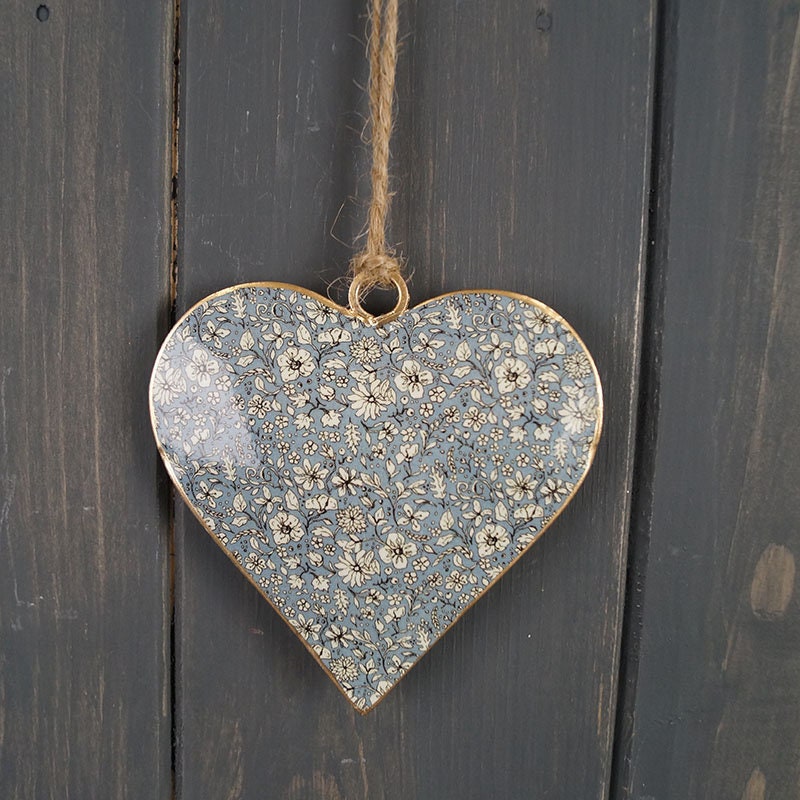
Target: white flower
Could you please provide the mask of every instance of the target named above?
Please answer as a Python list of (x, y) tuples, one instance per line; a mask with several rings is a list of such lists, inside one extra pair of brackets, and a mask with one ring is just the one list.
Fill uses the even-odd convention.
[(546, 504), (559, 503), (565, 498), (569, 490), (564, 481), (559, 479), (548, 478), (543, 485), (541, 489), (541, 494)]
[(267, 565), (267, 563), (264, 557), (258, 553), (252, 552), (246, 556), (244, 563), (245, 568), (257, 575), (260, 575)]
[(216, 508), (216, 500), (223, 495), (222, 491), (211, 486), (206, 481), (200, 481), (198, 489), (195, 494), (196, 499), (210, 508)]
[(507, 343), (502, 341), (497, 333), (493, 331), (490, 333), (489, 340), (480, 345), (480, 349), (494, 360), (500, 359), (508, 348)]
[(513, 477), (506, 480), (509, 496), (518, 501), (533, 498), (535, 492), (537, 487), (537, 482), (532, 475), (517, 471)]
[(395, 378), (395, 382), (397, 386), (401, 391), (406, 392), (416, 399), (422, 398), (424, 392), (424, 387), (429, 386), (433, 381), (433, 375), (430, 371), (423, 369), (417, 361), (409, 359), (404, 362), (399, 373)]
[(272, 322), (271, 330), (268, 325), (262, 326), (262, 337), (265, 341), (270, 342), (275, 345), (275, 351), (280, 350), (289, 339), (289, 333), (283, 330), (277, 321)]
[(369, 364), (373, 363), (379, 359), (381, 354), (381, 347), (377, 340), (370, 338), (364, 338), (353, 342), (351, 349), (351, 353), (354, 358), (362, 364)]
[(325, 636), (330, 640), (332, 649), (343, 645), (347, 645), (353, 642), (354, 640), (353, 634), (344, 626), (334, 624), (325, 632)]
[(270, 409), (269, 401), (261, 395), (257, 394), (250, 399), (248, 406), (248, 413), (253, 416), (263, 419)]
[(532, 376), (530, 368), (520, 359), (515, 357), (510, 357), (503, 360), (503, 362), (495, 368), (494, 372), (498, 383), (498, 387), (501, 393), (507, 393), (524, 388), (530, 383)]
[(386, 542), (379, 550), (379, 555), (382, 560), (387, 563), (391, 563), (396, 569), (405, 569), (410, 558), (417, 554), (417, 546), (412, 542), (407, 541), (401, 533), (397, 532), (393, 532), (388, 535)]
[(350, 682), (356, 679), (359, 674), (358, 668), (354, 660), (351, 656), (344, 656), (331, 660), (329, 664), (331, 670), (336, 678), (342, 682)]
[(396, 398), (395, 392), (390, 386), (388, 380), (379, 381), (375, 378), (371, 378), (368, 385), (358, 384), (348, 398), (355, 413), (364, 419), (369, 420), (377, 418)]
[(212, 342), (216, 348), (221, 348), (223, 343), (222, 339), (226, 338), (230, 333), (229, 329), (222, 327), (218, 327), (214, 321), (209, 319), (205, 323), (205, 328), (201, 334), (201, 340), (205, 342)]
[(316, 623), (312, 617), (307, 618), (302, 614), (298, 614), (297, 618), (291, 621), (293, 625), (303, 638), (306, 639), (319, 633), (321, 626), (320, 624)]
[(464, 412), (463, 418), (463, 422), (465, 426), (470, 428), (475, 431), (480, 430), (488, 421), (487, 415), (474, 405)]
[(505, 529), (495, 523), (490, 523), (477, 533), (475, 538), (478, 545), (478, 552), (480, 557), (485, 557), (504, 550), (510, 545), (510, 538)]
[(185, 390), (186, 386), (185, 381), (179, 369), (166, 368), (158, 371), (154, 377), (153, 384), (153, 396), (156, 402), (160, 405), (171, 403), (176, 396)]
[(541, 309), (537, 308), (531, 311), (525, 310), (524, 315), (529, 321), (531, 329), (538, 334), (542, 334), (545, 330), (551, 333), (554, 331), (553, 319)]
[(562, 407), (558, 409), (558, 414), (566, 432), (570, 434), (579, 434), (595, 421), (597, 412), (595, 397), (588, 396), (582, 392), (574, 398), (569, 398)]
[(332, 321), (336, 315), (335, 311), (332, 307), (314, 300), (309, 300), (305, 309), (309, 319), (313, 320), (318, 325), (323, 325), (327, 322)]
[(354, 470), (342, 467), (340, 467), (335, 475), (331, 479), (331, 483), (338, 491), (339, 496), (343, 496), (347, 494), (356, 494), (357, 488), (359, 484), (358, 473)]
[(407, 503), (403, 505), (402, 514), (398, 516), (398, 523), (401, 525), (411, 527), (412, 530), (419, 531), (421, 526), (420, 523), (429, 516), (429, 512), (415, 508), (410, 504)]
[(191, 361), (185, 366), (186, 373), (190, 380), (197, 383), (200, 387), (208, 387), (211, 381), (211, 377), (220, 370), (220, 365), (218, 361), (210, 356), (206, 350), (198, 348), (193, 351)]
[(446, 588), (452, 591), (461, 591), (467, 584), (468, 580), (467, 576), (457, 571), (454, 571), (448, 575), (445, 584)]
[(294, 346), (290, 346), (276, 358), (281, 373), (281, 377), (284, 382), (289, 382), (297, 379), (301, 377), (308, 377), (315, 369), (313, 358), (307, 350)]
[(385, 622), (390, 624), (397, 621), (405, 615), (407, 609), (403, 606), (396, 605), (389, 608), (383, 618)]
[(312, 648), (319, 658), (324, 661), (331, 658), (331, 652), (328, 648), (321, 644), (317, 643), (312, 643)]
[(346, 552), (341, 555), (335, 566), (336, 571), (346, 584), (352, 586), (362, 586), (367, 579), (378, 572), (380, 568), (373, 554), (367, 551), (360, 550), (350, 553)]
[(435, 386), (430, 390), (429, 395), (432, 402), (439, 403), (446, 399), (447, 393), (443, 386)]
[(378, 440), (393, 440), (399, 433), (399, 428), (392, 422), (388, 420), (382, 422), (382, 423), (371, 430), (378, 430)]
[(311, 463), (308, 459), (304, 459), (303, 464), (293, 468), (297, 485), (304, 490), (309, 491), (316, 489), (321, 490), (324, 486), (324, 480), (329, 472), (319, 463)]
[[(397, 453), (396, 460), (398, 464), (402, 463), (411, 459), (419, 453), (419, 443), (411, 443), (409, 444), (403, 444)], [(392, 463), (387, 461), (387, 469), (389, 469), (388, 464)]]
[(436, 351), (444, 346), (444, 341), (437, 339), (430, 339), (424, 331), (419, 331), (417, 335), (417, 339), (416, 343), (412, 345), (412, 352), (423, 352), (431, 359), (436, 359)]
[(564, 371), (574, 379), (579, 379), (588, 376), (591, 372), (591, 363), (587, 354), (583, 351), (578, 351), (566, 355), (563, 360)]
[(489, 509), (481, 504), (478, 499), (473, 499), (470, 508), (470, 502), (461, 503), (461, 508), (464, 519), (472, 522), (475, 527), (479, 526), (493, 516)]
[(338, 511), (336, 515), (337, 522), (345, 533), (352, 534), (362, 533), (366, 528), (366, 519), (363, 510), (358, 506), (348, 506)]
[(274, 538), (277, 545), (283, 545), (287, 544), (291, 541), (298, 541), (303, 538), (305, 532), (299, 519), (295, 516), (284, 511), (280, 511), (270, 519), (268, 523)]

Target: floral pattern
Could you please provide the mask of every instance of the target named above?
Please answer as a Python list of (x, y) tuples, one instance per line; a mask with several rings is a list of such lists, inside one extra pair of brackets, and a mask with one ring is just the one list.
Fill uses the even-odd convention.
[(151, 407), (156, 438), (170, 474), (207, 529), (301, 637), (356, 707), (363, 711), (375, 704), (490, 584), (533, 542), (570, 499), (590, 467), (601, 425), (601, 388), (593, 362), (573, 330), (551, 310), (528, 298), (496, 292), (464, 292), (436, 298), (376, 329), (318, 296), (278, 284), (236, 286), (204, 300), (181, 319), (166, 340), (155, 365), (151, 386)]

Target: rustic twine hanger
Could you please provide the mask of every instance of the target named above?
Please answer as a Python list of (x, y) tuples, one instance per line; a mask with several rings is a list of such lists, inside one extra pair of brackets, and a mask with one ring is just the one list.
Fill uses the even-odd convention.
[[(352, 277), (349, 294), (350, 309), (371, 324), (378, 325), (395, 318), (405, 310), (408, 304), (408, 292), (403, 276), (401, 262), (386, 244), (386, 224), (391, 202), (389, 187), (389, 159), (397, 54), (398, 0), (370, 0), (370, 34), (368, 47), (370, 68), (369, 85), (370, 124), (372, 149), (371, 196), (368, 214), (367, 240), (365, 248), (351, 260), (350, 269)], [(361, 295), (376, 286), (383, 288), (395, 287), (398, 292), (398, 302), (392, 311), (379, 317), (373, 317), (362, 309), (360, 302)]]

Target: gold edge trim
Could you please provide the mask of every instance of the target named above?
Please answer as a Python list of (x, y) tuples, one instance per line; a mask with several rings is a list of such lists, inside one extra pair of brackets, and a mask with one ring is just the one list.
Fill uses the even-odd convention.
[(238, 570), (268, 603), (300, 641), (355, 711), (364, 716), (379, 706), (396, 687), (442, 639), (451, 629), (539, 540), (570, 504), (586, 479), (594, 462), (604, 422), (604, 398), (600, 378), (593, 356), (571, 324), (545, 303), (520, 293), (491, 289), (454, 290), (431, 298), (407, 310), (417, 310), (450, 296), (466, 294), (487, 294), (509, 297), (539, 308), (562, 324), (573, 335), (589, 358), (597, 390), (597, 419), (586, 467), (581, 477), (561, 507), (528, 545), (497, 575), (481, 591), (451, 622), (407, 670), (397, 677), (390, 687), (375, 703), (364, 709), (358, 707), (323, 661), (270, 598), (206, 524), (183, 489), (175, 474), (158, 437), (152, 391), (156, 367), (171, 336), (198, 307), (209, 301), (242, 288), (279, 288), (297, 292), (312, 298), (369, 327), (358, 314), (311, 290), (282, 282), (251, 282), (230, 286), (209, 295), (192, 305), (171, 328), (157, 353), (148, 388), (148, 402), (151, 426), (159, 454), (174, 486), (196, 519)]

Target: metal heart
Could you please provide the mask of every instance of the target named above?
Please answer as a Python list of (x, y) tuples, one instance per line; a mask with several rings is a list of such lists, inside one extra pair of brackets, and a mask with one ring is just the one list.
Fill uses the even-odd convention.
[(602, 418), (601, 386), (591, 355), (570, 326), (552, 310), (531, 298), (497, 291), (459, 292), (435, 298), (376, 328), (321, 296), (286, 284), (262, 283), (232, 287), (205, 299), (184, 315), (165, 340), (155, 364), (149, 393), (155, 439), (173, 482), (204, 526), (297, 634), (355, 707), (363, 713), (373, 707), (476, 599), (509, 568), (566, 506), (584, 479), (596, 450)]

